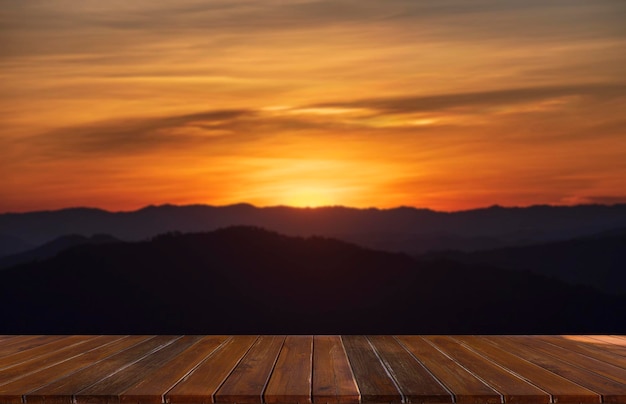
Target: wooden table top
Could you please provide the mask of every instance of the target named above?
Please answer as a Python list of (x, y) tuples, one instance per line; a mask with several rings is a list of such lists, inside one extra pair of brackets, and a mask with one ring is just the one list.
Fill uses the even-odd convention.
[(476, 403), (626, 403), (626, 337), (621, 336), (237, 336), (0, 336), (0, 403), (268, 403)]

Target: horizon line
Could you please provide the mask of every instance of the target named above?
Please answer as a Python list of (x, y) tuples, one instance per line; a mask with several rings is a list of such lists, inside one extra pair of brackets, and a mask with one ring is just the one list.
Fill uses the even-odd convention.
[(92, 206), (71, 206), (54, 209), (46, 209), (26, 211), (12, 211), (0, 212), (0, 215), (14, 215), (34, 213), (45, 213), (58, 212), (72, 210), (95, 210), (110, 213), (133, 213), (152, 208), (158, 208), (173, 207), (177, 208), (194, 207), (223, 208), (227, 208), (239, 206), (245, 206), (257, 209), (278, 209), (283, 208), (304, 211), (330, 209), (346, 209), (362, 211), (374, 210), (379, 211), (389, 211), (403, 209), (410, 209), (418, 211), (429, 211), (435, 213), (442, 213), (446, 214), (467, 212), (492, 209), (528, 209), (541, 207), (558, 208), (590, 207), (594, 206), (601, 207), (613, 207), (622, 205), (626, 206), (626, 202), (604, 203), (557, 204), (508, 205), (508, 206), (497, 204), (467, 209), (451, 210), (437, 210), (432, 208), (403, 205), (385, 208), (377, 207), (373, 206), (369, 207), (356, 207), (344, 205), (297, 206), (292, 206), (283, 204), (262, 206), (253, 204), (248, 202), (240, 202), (231, 204), (217, 205), (202, 203), (178, 204), (171, 203), (155, 204), (145, 205), (136, 209), (122, 210), (110, 210), (105, 208)]

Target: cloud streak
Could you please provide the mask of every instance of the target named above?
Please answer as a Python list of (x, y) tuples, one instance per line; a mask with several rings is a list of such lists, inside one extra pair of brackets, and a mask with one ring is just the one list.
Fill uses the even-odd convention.
[[(483, 116), (483, 120), (491, 119), (496, 125), (498, 109), (529, 103), (539, 103), (565, 97), (576, 97), (584, 99), (584, 103), (609, 103), (617, 99), (626, 98), (626, 85), (589, 84), (585, 85), (556, 86), (503, 89), (498, 91), (359, 99), (290, 107), (225, 110), (214, 110), (168, 116), (110, 120), (56, 129), (26, 140), (40, 145), (48, 153), (63, 155), (74, 153), (100, 154), (105, 155), (113, 153), (122, 154), (151, 153), (164, 148), (181, 150), (208, 145), (224, 145), (253, 144), (263, 137), (283, 138), (288, 139), (298, 133), (308, 136), (337, 138), (340, 133), (353, 135), (361, 130), (365, 137), (375, 134), (386, 137), (393, 126), (400, 134), (404, 130), (423, 132), (441, 126), (449, 129), (455, 126), (467, 127), (474, 125), (473, 121), (454, 120), (455, 114)], [(621, 120), (613, 124), (609, 123), (599, 126), (614, 130), (624, 124)], [(580, 137), (586, 134), (578, 128), (569, 128)]]

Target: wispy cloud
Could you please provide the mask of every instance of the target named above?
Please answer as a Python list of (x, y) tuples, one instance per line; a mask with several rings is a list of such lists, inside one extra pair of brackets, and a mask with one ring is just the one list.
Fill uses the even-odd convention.
[(481, 110), (485, 107), (489, 107), (521, 104), (529, 102), (553, 99), (566, 96), (576, 96), (587, 97), (597, 100), (605, 100), (617, 97), (626, 97), (626, 84), (620, 83), (618, 84), (599, 84), (560, 86), (553, 86), (506, 89), (494, 91), (444, 94), (438, 95), (412, 96), (405, 96), (394, 98), (375, 98), (342, 102), (333, 102), (318, 104), (319, 107), (366, 108), (377, 110), (386, 113), (397, 113), (443, 111), (454, 109), (473, 110)]
[[(378, 133), (386, 138), (394, 128), (401, 133), (403, 129), (422, 130), (432, 126), (443, 126), (449, 129), (455, 126), (465, 127), (475, 125), (477, 121), (467, 117), (473, 115), (483, 116), (481, 122), (491, 119), (494, 126), (497, 122), (497, 114), (513, 106), (513, 111), (520, 111), (519, 104), (539, 105), (534, 109), (520, 109), (527, 112), (542, 113), (549, 100), (560, 100), (564, 97), (585, 98), (585, 103), (600, 102), (606, 104), (617, 98), (626, 98), (626, 85), (589, 84), (581, 85), (504, 89), (499, 91), (360, 99), (299, 106), (279, 106), (254, 109), (222, 110), (211, 110), (188, 114), (126, 119), (117, 119), (61, 128), (38, 135), (23, 141), (39, 144), (48, 153), (63, 155), (75, 152), (97, 154), (138, 154), (153, 153), (158, 149), (182, 150), (199, 146), (220, 144), (224, 145), (253, 144), (261, 137), (290, 138), (300, 132), (337, 139), (341, 132), (353, 134), (365, 130), (366, 136)], [(610, 122), (596, 127), (614, 130), (623, 124)], [(569, 128), (570, 133), (581, 136), (580, 128)], [(482, 130), (490, 131), (489, 125)], [(562, 107), (557, 101), (556, 107)]]

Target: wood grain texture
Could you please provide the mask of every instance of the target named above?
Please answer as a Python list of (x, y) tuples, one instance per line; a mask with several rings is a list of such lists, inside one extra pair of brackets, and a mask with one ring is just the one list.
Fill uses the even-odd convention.
[(314, 336), (313, 363), (312, 398), (315, 404), (354, 404), (360, 402), (360, 395), (340, 336)]
[[(28, 377), (21, 378), (0, 387), (0, 402), (7, 404), (13, 404), (22, 403), (22, 395), (42, 387), (54, 381), (83, 368), (92, 365), (100, 360), (149, 338), (133, 336), (131, 337), (120, 337), (107, 344), (103, 344), (96, 348), (47, 368), (28, 374)], [(117, 338), (115, 337), (100, 337), (103, 338)]]
[(285, 336), (260, 336), (233, 371), (220, 388), (215, 395), (215, 402), (220, 403), (263, 403), (262, 398), (264, 391), (276, 362), (280, 351), (285, 340)]
[(592, 336), (566, 336), (569, 338), (575, 337), (577, 340), (586, 341), (590, 343), (596, 344), (596, 346), (605, 350), (612, 353), (617, 354), (621, 356), (626, 357), (626, 340), (623, 340), (614, 336), (607, 336), (596, 335)]
[(225, 342), (216, 350), (188, 376), (186, 377), (165, 395), (166, 402), (174, 404), (183, 403), (198, 403), (203, 404), (210, 403), (214, 403), (214, 396), (218, 389), (235, 368), (257, 340), (258, 336), (233, 336)]
[(69, 336), (64, 338), (60, 338), (47, 343), (11, 354), (0, 359), (0, 369), (4, 375), (7, 369), (35, 359), (52, 355), (57, 351), (65, 349), (75, 344), (79, 344), (95, 337), (93, 336)]
[(264, 402), (270, 404), (302, 404), (311, 403), (312, 362), (313, 346), (313, 336), (288, 336), (285, 340), (273, 371), (267, 385), (264, 395)]
[(483, 339), (471, 336), (458, 336), (453, 338), (460, 341), (472, 350), (498, 364), (523, 379), (549, 393), (552, 397), (552, 402), (579, 403), (600, 403), (602, 399), (600, 395), (541, 367), (520, 357), (494, 346)]
[(120, 397), (120, 402), (124, 403), (143, 404), (158, 404), (162, 403), (165, 395), (170, 390), (181, 380), (199, 365), (222, 344), (229, 338), (225, 336), (205, 336), (197, 343), (189, 347), (164, 366), (155, 370), (147, 375), (141, 380), (124, 391)]
[(116, 404), (120, 402), (120, 395), (127, 389), (141, 380), (155, 370), (160, 368), (166, 364), (187, 348), (200, 340), (202, 336), (185, 336), (173, 340), (171, 343), (117, 372), (80, 391), (75, 394), (75, 400), (76, 404)]
[(623, 369), (626, 369), (626, 358), (609, 351), (591, 343), (588, 341), (584, 342), (579, 340), (579, 341), (565, 337), (555, 336), (539, 336), (538, 340), (547, 342), (578, 353), (612, 365), (617, 366)]
[(443, 403), (452, 403), (453, 399), (452, 394), (410, 353), (392, 336), (372, 336), (368, 338), (371, 344), (377, 352), (379, 357), (397, 384), (405, 400), (412, 402)]
[(8, 383), (14, 380), (23, 378), (41, 369), (44, 369), (69, 359), (84, 352), (98, 347), (119, 338), (119, 337), (102, 336), (100, 337), (94, 337), (90, 339), (70, 342), (71, 337), (57, 342), (61, 343), (68, 340), (68, 345), (59, 347), (57, 350), (51, 350), (32, 359), (14, 365), (8, 368), (2, 369), (2, 373), (0, 373), (0, 386)]
[(502, 397), (499, 393), (479, 379), (456, 362), (418, 336), (398, 336), (397, 339), (400, 342), (416, 357), (454, 394), (457, 403), (480, 404), (498, 404), (502, 402)]
[(622, 368), (626, 341), (622, 336), (270, 336), (215, 336), (0, 336), (0, 349), (5, 366), (0, 372), (0, 404), (88, 404), (120, 403), (147, 404), (262, 403), (266, 404), (415, 403), (503, 404), (592, 403), (626, 404), (626, 369)]
[(516, 376), (478, 354), (469, 350), (458, 342), (449, 337), (441, 336), (429, 336), (424, 338), (452, 358), (458, 363), (499, 391), (503, 396), (506, 403), (550, 403), (550, 398), (549, 394)]
[(118, 371), (170, 343), (176, 337), (168, 336), (154, 336), (127, 349), (121, 351), (89, 366), (25, 395), (26, 401), (30, 404), (34, 403), (41, 404), (73, 404), (73, 396), (78, 392)]
[(1, 360), (5, 357), (12, 354), (23, 351), (58, 340), (63, 339), (65, 336), (15, 336), (15, 338), (10, 339), (7, 341), (0, 344), (0, 368), (1, 366)]
[(626, 369), (621, 368), (593, 358), (547, 342), (534, 337), (520, 337), (520, 340), (533, 345), (552, 355), (560, 358), (572, 365), (584, 368), (610, 379), (626, 385)]
[(7, 342), (12, 339), (17, 338), (18, 338), (18, 336), (10, 335), (0, 335), (0, 344), (3, 344)]
[(364, 403), (398, 403), (404, 400), (394, 381), (383, 364), (379, 359), (368, 339), (364, 336), (342, 336), (343, 343), (361, 395), (361, 401)]
[(625, 385), (603, 377), (584, 368), (576, 367), (540, 348), (531, 347), (531, 344), (524, 343), (520, 337), (488, 337), (481, 337), (496, 346), (515, 354), (550, 371), (602, 395), (605, 403), (626, 403), (626, 387)]

